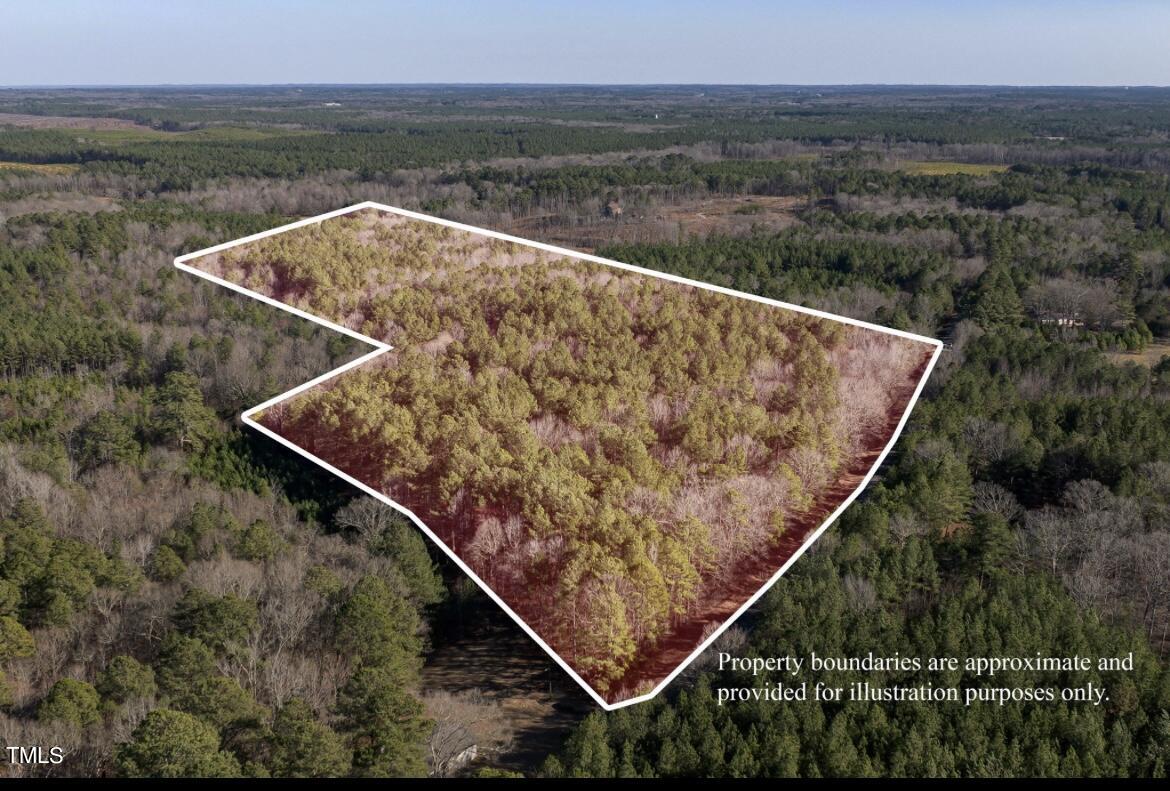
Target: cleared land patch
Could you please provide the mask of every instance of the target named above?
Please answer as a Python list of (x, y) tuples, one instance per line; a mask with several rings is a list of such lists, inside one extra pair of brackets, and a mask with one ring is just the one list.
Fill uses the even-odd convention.
[(1164, 357), (1170, 356), (1170, 341), (1163, 340), (1150, 343), (1140, 352), (1126, 352), (1116, 351), (1108, 353), (1109, 358), (1116, 363), (1132, 362), (1149, 367), (1159, 364)]
[(43, 129), (83, 129), (92, 130), (103, 129), (107, 130), (145, 128), (130, 120), (108, 117), (58, 116), (11, 113), (0, 113), (0, 126), (8, 126)]
[(567, 220), (552, 214), (519, 218), (507, 228), (508, 232), (523, 236), (534, 236), (587, 252), (606, 245), (675, 242), (715, 235), (741, 236), (760, 231), (777, 232), (799, 223), (795, 211), (804, 201), (788, 196), (768, 196), (732, 197), (719, 196), (685, 200), (644, 210), (639, 208), (631, 210), (618, 219), (601, 217)]
[(57, 176), (64, 175), (70, 175), (80, 170), (80, 165), (61, 163), (29, 163), (10, 161), (0, 161), (0, 175), (7, 173), (20, 173)]
[(1009, 169), (1009, 165), (968, 163), (949, 161), (902, 161), (897, 164), (897, 169), (915, 175), (966, 175), (985, 176), (1005, 172)]

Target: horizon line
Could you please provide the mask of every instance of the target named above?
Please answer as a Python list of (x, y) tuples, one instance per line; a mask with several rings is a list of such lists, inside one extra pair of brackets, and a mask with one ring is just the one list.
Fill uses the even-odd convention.
[(830, 83), (676, 82), (508, 82), (417, 81), (413, 82), (248, 82), (230, 83), (224, 82), (112, 83), (54, 83), (0, 84), (0, 90), (130, 89), (157, 88), (177, 89), (188, 88), (402, 88), (416, 87), (507, 88), (649, 88), (655, 87), (672, 88), (776, 88), (799, 89), (834, 88), (893, 88), (1042, 89), (1168, 89), (1170, 84), (1140, 83), (973, 83), (886, 82)]

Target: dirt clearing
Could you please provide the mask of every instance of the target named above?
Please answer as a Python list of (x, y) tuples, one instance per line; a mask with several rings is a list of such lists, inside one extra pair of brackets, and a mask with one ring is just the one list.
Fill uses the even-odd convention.
[(97, 130), (144, 129), (148, 127), (126, 119), (97, 117), (69, 116), (48, 116), (8, 113), (0, 113), (0, 127), (5, 125), (38, 129), (74, 129)]
[(795, 211), (805, 203), (801, 199), (787, 196), (751, 196), (747, 197), (714, 197), (688, 201), (646, 209), (634, 208), (624, 212), (621, 218), (567, 218), (552, 214), (521, 218), (498, 230), (528, 238), (538, 238), (548, 243), (570, 247), (590, 253), (603, 246), (613, 244), (677, 242), (692, 237), (719, 235), (742, 236), (759, 229), (765, 232), (776, 232), (800, 223)]

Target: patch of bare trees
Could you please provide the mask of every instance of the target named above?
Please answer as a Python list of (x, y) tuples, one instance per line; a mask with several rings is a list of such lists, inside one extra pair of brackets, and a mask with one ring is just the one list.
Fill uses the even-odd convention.
[[(1170, 530), (1166, 529), (1161, 508), (1145, 506), (1136, 498), (1116, 495), (1098, 481), (1084, 480), (1068, 484), (1058, 505), (1027, 512), (1023, 519), (1023, 549), (1053, 575), (1061, 578), (1074, 597), (1082, 604), (1115, 619), (1129, 620), (1140, 624), (1154, 644), (1164, 650), (1170, 637)], [(1010, 505), (1003, 496), (985, 489), (978, 501), (1002, 511)], [(1165, 465), (1145, 465), (1144, 474), (1156, 478), (1164, 471), (1148, 467)]]
[(501, 702), (477, 690), (466, 690), (461, 692), (431, 691), (422, 697), (428, 715), (434, 723), (428, 742), (428, 761), (432, 776), (446, 777), (455, 775), (477, 762), (488, 761), (507, 751), (511, 745), (515, 734)]

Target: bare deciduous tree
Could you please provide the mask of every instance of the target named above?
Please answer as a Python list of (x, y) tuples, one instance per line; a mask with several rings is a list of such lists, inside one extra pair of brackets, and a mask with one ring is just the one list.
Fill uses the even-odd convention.
[(428, 742), (431, 775), (443, 777), (457, 773), (475, 759), (497, 755), (507, 750), (513, 740), (513, 731), (499, 702), (490, 699), (476, 689), (455, 693), (443, 691), (428, 693), (422, 698), (428, 714), (435, 724)]

